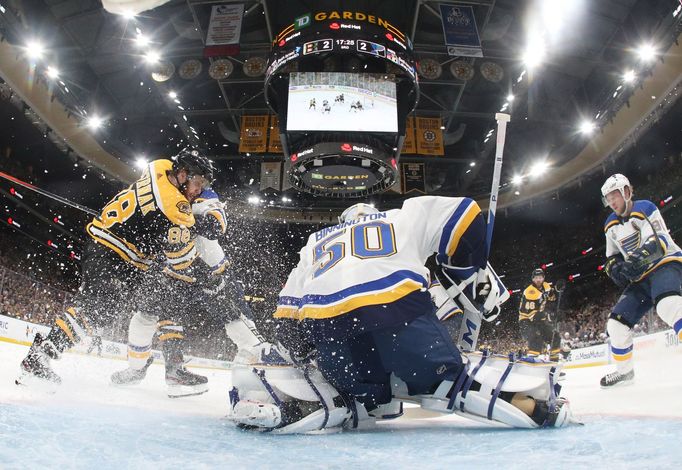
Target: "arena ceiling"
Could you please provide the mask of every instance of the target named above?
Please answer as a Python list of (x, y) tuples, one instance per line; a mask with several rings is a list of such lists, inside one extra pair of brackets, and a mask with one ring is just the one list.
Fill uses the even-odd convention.
[[(51, 81), (51, 92), (107, 152), (133, 167), (140, 160), (172, 153), (189, 143), (205, 148), (221, 167), (221, 185), (232, 199), (245, 201), (259, 191), (260, 163), (282, 156), (238, 154), (241, 115), (269, 113), (263, 94), (263, 68), (273, 37), (299, 15), (319, 11), (365, 11), (385, 18), (412, 37), (416, 55), (421, 67), (418, 115), (442, 117), (445, 145), (445, 157), (404, 157), (402, 161), (426, 162), (427, 187), (437, 194), (482, 196), (489, 192), (494, 151), (494, 114), (504, 109), (512, 115), (505, 152), (503, 184), (509, 185), (514, 175), (528, 174), (535, 163), (545, 160), (556, 167), (574, 158), (591, 141), (591, 132), (608, 123), (652, 66), (635, 53), (640, 45), (649, 43), (655, 52), (666, 50), (679, 34), (679, 14), (673, 15), (678, 0), (574, 0), (564, 1), (512, 0), (432, 1), (417, 0), (333, 1), (269, 0), (175, 0), (130, 18), (107, 12), (99, 0), (0, 0), (0, 29), (5, 40), (22, 47), (33, 41), (42, 41), (47, 51), (36, 70)], [(438, 10), (439, 2), (472, 5), (482, 42), (483, 58), (448, 56)], [(234, 55), (204, 57), (206, 31), (213, 4), (244, 3), (245, 11), (239, 49)], [(290, 192), (265, 194), (280, 206), (302, 209), (337, 208), (349, 204)], [(147, 59), (151, 51), (173, 66), (166, 81), (153, 80)], [(398, 206), (404, 195), (387, 194), (372, 198), (382, 207)], [(212, 64), (222, 59), (224, 77), (215, 79), (209, 73)], [(98, 130), (84, 126), (94, 115), (103, 119)], [(535, 37), (543, 37), (541, 51), (534, 45)], [(594, 129), (581, 129), (585, 122), (593, 123)], [(528, 61), (540, 62), (532, 69)], [(635, 79), (625, 79), (629, 70)]]

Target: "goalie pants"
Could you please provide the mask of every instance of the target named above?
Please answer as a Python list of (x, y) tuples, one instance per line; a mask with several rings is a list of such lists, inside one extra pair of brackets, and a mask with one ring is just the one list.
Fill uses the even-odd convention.
[(397, 326), (386, 327), (338, 340), (331, 340), (316, 343), (318, 352), (317, 363), (319, 368), (329, 382), (341, 393), (351, 395), (370, 410), (381, 404), (390, 402), (392, 398), (390, 376), (392, 372), (407, 384), (409, 395), (433, 393), (438, 385), (444, 380), (454, 380), (464, 368), (458, 349), (444, 327), (432, 311), (433, 306), (426, 306), (428, 313), (419, 316), (408, 323)]

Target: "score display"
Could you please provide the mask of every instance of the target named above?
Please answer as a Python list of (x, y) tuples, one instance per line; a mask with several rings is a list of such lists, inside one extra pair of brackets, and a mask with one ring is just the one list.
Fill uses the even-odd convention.
[(333, 46), (334, 42), (332, 39), (321, 39), (319, 40), (311, 41), (303, 44), (303, 55), (305, 55), (333, 50)]

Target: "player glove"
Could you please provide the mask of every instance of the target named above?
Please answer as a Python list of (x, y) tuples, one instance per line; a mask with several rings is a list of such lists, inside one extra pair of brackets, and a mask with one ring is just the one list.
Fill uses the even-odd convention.
[(630, 282), (630, 278), (626, 276), (623, 272), (625, 262), (619, 254), (615, 256), (609, 257), (604, 266), (604, 270), (606, 273), (617, 286), (621, 288), (625, 288)]
[(622, 274), (631, 282), (637, 279), (659, 259), (662, 257), (663, 253), (658, 240), (656, 237), (652, 237), (640, 247), (635, 250), (628, 255), (628, 259), (623, 263)]

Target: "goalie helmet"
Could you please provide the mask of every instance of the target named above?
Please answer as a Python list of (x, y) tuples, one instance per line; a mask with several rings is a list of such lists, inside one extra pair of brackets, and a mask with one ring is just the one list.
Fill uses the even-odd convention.
[[(614, 174), (607, 179), (601, 188), (602, 199), (605, 207), (609, 205), (606, 200), (606, 195), (616, 190), (620, 192), (626, 202), (630, 200), (632, 196), (632, 187), (627, 177), (621, 174)], [(630, 188), (630, 197), (626, 197), (624, 190), (625, 186)]]
[(373, 206), (368, 204), (363, 203), (359, 203), (349, 207), (338, 217), (339, 223), (343, 223), (349, 221), (357, 220), (367, 215), (380, 213), (380, 211)]

